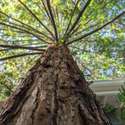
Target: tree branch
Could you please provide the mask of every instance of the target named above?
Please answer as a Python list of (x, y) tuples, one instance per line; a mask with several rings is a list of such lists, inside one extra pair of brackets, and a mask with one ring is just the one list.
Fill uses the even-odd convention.
[(18, 0), (24, 7), (36, 20), (49, 32), (52, 37), (54, 36), (52, 32), (47, 28), (48, 27), (44, 25), (41, 21), (29, 8), (20, 0)]
[(0, 52), (11, 50), (9, 49), (0, 49)]
[(81, 25), (82, 24), (78, 24), (76, 27), (68, 36), (69, 37), (73, 36), (79, 29)]
[[(11, 17), (5, 13), (1, 11), (0, 10), (0, 14), (1, 14), (7, 17), (8, 18), (10, 18), (15, 21), (21, 24), (22, 25), (24, 26), (22, 27), (27, 29), (25, 30), (31, 30), (43, 35), (44, 36), (49, 39), (52, 40), (54, 40), (52, 38), (48, 36), (44, 33), (40, 31), (25, 23), (24, 23), (21, 21), (12, 17)], [(11, 23), (18, 26), (21, 26), (15, 23)], [(10, 22), (9, 21), (9, 23), (10, 23)]]
[(88, 30), (89, 29), (93, 28), (94, 30), (94, 27), (97, 27), (99, 23), (99, 22), (96, 23), (89, 26), (84, 29), (82, 29), (82, 30), (75, 33), (74, 35), (76, 36), (82, 34), (83, 32)]
[(91, 2), (93, 0), (88, 0), (85, 5), (79, 13), (75, 21), (69, 31), (68, 30), (67, 37), (77, 25), (83, 14)]
[(25, 53), (12, 56), (4, 57), (5, 58), (0, 58), (0, 61), (3, 61), (16, 58), (20, 57), (29, 56), (27, 55), (32, 55), (43, 54), (39, 52), (35, 52), (33, 53)]
[(112, 23), (118, 19), (125, 14), (125, 11), (124, 11), (111, 20), (98, 28), (94, 29), (96, 30), (90, 31), (90, 32), (79, 37), (67, 43), (67, 45), (71, 44), (80, 40), (93, 34), (99, 31)]
[[(48, 18), (46, 18), (48, 22), (48, 24), (46, 24), (51, 26), (51, 18), (45, 3), (44, 4), (44, 0), (41, 0), (41, 6), (39, 5), (37, 5), (41, 11), (42, 12), (46, 14), (44, 15)], [(52, 38), (54, 39), (52, 41), (56, 40), (55, 39), (55, 37), (54, 34)]]
[(54, 17), (51, 7), (50, 0), (45, 1), (47, 2), (47, 6), (49, 11), (50, 16), (53, 27), (55, 34), (56, 40), (57, 42), (59, 38), (58, 37), (58, 33), (57, 28)]
[(1, 22), (0, 21), (0, 25), (6, 26), (11, 28), (16, 29), (20, 31), (24, 32), (33, 36), (46, 43), (47, 43), (47, 41), (43, 39), (39, 36), (38, 35), (33, 33), (33, 32), (28, 31), (30, 30), (26, 30), (20, 27), (15, 26)]
[(42, 51), (46, 51), (43, 49), (39, 49), (36, 47), (28, 47), (17, 45), (8, 45), (0, 44), (0, 47), (5, 48), (18, 49), (25, 49), (29, 50)]
[(64, 38), (67, 33), (71, 25), (72, 20), (76, 10), (78, 5), (80, 1), (81, 0), (77, 0), (76, 5), (74, 2), (75, 6), (71, 15), (71, 17), (66, 30), (64, 36)]
[(45, 4), (43, 0), (41, 0), (43, 7), (45, 11), (45, 12), (50, 20), (51, 20), (50, 15)]
[[(76, 34), (80, 34), (77, 32), (81, 32), (79, 31), (78, 31), (81, 26), (81, 24), (78, 24), (74, 29), (69, 35), (69, 37), (70, 37)], [(85, 23), (84, 25), (87, 25), (91, 20), (92, 19), (88, 19)]]
[[(6, 43), (10, 42), (14, 43), (12, 42), (23, 42), (21, 41), (25, 42), (28, 41), (33, 42), (31, 44), (34, 42), (39, 42), (40, 44), (40, 42), (37, 38), (36, 40), (34, 39), (19, 39), (18, 41), (18, 36), (16, 40), (16, 36), (15, 39), (9, 40), (1, 39), (4, 37), (10, 37), (12, 35), (9, 35), (5, 34), (7, 35), (4, 34), (2, 35), (0, 35), (0, 41), (6, 42)], [(13, 37), (14, 39), (14, 36), (12, 36)], [(19, 35), (19, 37), (20, 37), (20, 36)], [(24, 35), (24, 37), (25, 37), (25, 36)]]

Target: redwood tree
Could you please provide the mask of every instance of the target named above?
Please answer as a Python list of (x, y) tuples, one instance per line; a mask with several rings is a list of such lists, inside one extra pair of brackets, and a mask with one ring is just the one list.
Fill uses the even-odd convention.
[[(73, 8), (68, 18), (53, 1), (49, 0), (43, 0), (39, 1), (42, 5), (37, 4), (40, 10), (45, 16), (46, 20), (42, 21), (37, 14), (28, 7), (25, 3), (20, 0), (18, 0), (19, 2), (24, 8), (31, 16), (31, 17), (37, 21), (39, 25), (34, 28), (34, 27), (24, 22), (13, 17), (8, 15), (2, 11), (0, 11), (0, 15), (6, 20), (0, 22), (0, 26), (1, 26), (3, 30), (7, 28), (12, 30), (20, 36), (20, 34), (26, 35), (30, 36), (32, 41), (35, 38), (40, 42), (44, 44), (44, 46), (35, 47), (18, 45), (2, 44), (0, 46), (1, 47), (6, 49), (1, 50), (4, 51), (7, 49), (14, 49), (12, 50), (20, 49), (34, 51), (32, 52), (28, 52), (15, 55), (3, 58), (0, 59), (2, 61), (10, 59), (29, 55), (40, 54), (40, 58), (36, 62), (36, 64), (32, 67), (16, 89), (4, 104), (2, 110), (0, 114), (0, 125), (109, 125), (111, 124), (102, 109), (98, 102), (96, 101), (96, 97), (89, 87), (87, 82), (81, 74), (80, 70), (77, 65), (72, 56), (69, 49), (69, 45), (80, 42), (87, 37), (95, 33), (104, 28), (108, 25), (112, 23), (125, 14), (125, 10), (112, 19), (105, 23), (101, 25), (96, 25), (96, 27), (90, 25), (90, 31), (84, 33), (84, 31), (81, 27), (88, 24), (89, 20), (84, 25), (82, 21), (84, 14), (87, 13), (87, 9), (92, 5), (94, 1), (90, 0), (84, 1), (83, 0), (69, 1), (68, 0), (69, 4), (73, 3)], [(66, 26), (65, 27), (63, 23), (68, 22)], [(57, 3), (62, 0), (58, 0)], [(64, 22), (62, 22), (63, 18)], [(51, 26), (51, 28), (48, 27)]]

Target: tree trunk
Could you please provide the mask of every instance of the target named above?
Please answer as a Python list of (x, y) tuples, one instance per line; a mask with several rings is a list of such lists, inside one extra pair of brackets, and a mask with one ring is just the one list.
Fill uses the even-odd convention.
[(88, 86), (88, 85), (84, 78), (80, 75), (80, 71), (76, 63), (70, 54), (69, 49), (65, 46), (52, 46), (54, 47), (49, 47), (42, 57), (38, 60), (35, 66), (29, 71), (27, 75), (17, 88), (15, 92), (11, 95), (4, 106), (4, 111), (3, 109), (0, 115), (0, 125), (111, 125), (95, 98), (95, 96)]

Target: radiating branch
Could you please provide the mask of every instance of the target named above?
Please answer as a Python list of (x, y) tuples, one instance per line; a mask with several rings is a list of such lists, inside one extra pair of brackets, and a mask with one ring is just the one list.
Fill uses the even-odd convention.
[(46, 27), (48, 26), (45, 26), (42, 22), (32, 11), (32, 10), (29, 9), (28, 6), (27, 6), (20, 0), (18, 0), (23, 6), (32, 16), (33, 17), (46, 29), (50, 34), (52, 37), (54, 36), (52, 32)]
[(93, 24), (83, 29), (82, 30), (75, 33), (74, 36), (77, 36), (78, 34), (78, 36), (83, 33), (83, 32), (89, 30), (87, 29), (92, 29), (93, 28), (94, 30), (94, 27), (97, 27), (99, 23), (94, 23), (96, 24)]
[(37, 47), (27, 47), (19, 45), (8, 45), (0, 44), (0, 47), (5, 48), (18, 49), (25, 49), (30, 50), (41, 51), (45, 51), (45, 49), (40, 49)]
[(0, 49), (0, 52), (6, 51), (10, 50), (10, 48), (8, 49)]
[(71, 14), (71, 16), (67, 27), (64, 35), (65, 38), (65, 36), (67, 33), (67, 32), (69, 29), (71, 25), (72, 21), (74, 15), (78, 5), (80, 1), (81, 0), (77, 0), (76, 5), (74, 2), (75, 6)]
[(45, 11), (45, 12), (50, 20), (51, 20), (50, 15), (45, 4), (43, 0), (41, 0), (41, 2)]
[(11, 28), (14, 29), (24, 32), (33, 36), (46, 43), (47, 41), (42, 38), (38, 35), (28, 30), (24, 29), (23, 28), (12, 25), (4, 23), (5, 22), (0, 22), (0, 25), (6, 26)]
[(3, 61), (16, 58), (21, 57), (32, 55), (39, 55), (43, 53), (40, 52), (36, 52), (32, 53), (27, 53), (19, 54), (15, 55), (2, 58), (0, 58), (0, 61)]
[[(13, 43), (13, 42), (22, 42), (23, 41), (23, 42), (29, 41), (29, 42), (39, 42), (40, 43), (40, 41), (38, 39), (35, 40), (35, 39), (18, 39), (20, 36), (19, 37), (17, 36), (17, 37), (15, 37), (15, 39), (12, 39), (12, 40), (4, 40), (7, 38), (4, 39), (3, 37), (8, 37), (12, 35), (8, 35), (7, 34), (5, 35), (4, 33), (3, 35), (0, 35), (0, 41), (6, 42), (7, 44), (8, 42), (12, 42)], [(14, 36), (12, 36), (14, 38)], [(23, 37), (23, 36), (22, 36)], [(25, 36), (24, 37), (25, 37)], [(17, 38), (17, 39), (16, 38)], [(32, 44), (32, 43), (31, 43)]]
[[(55, 16), (57, 21), (57, 25), (60, 25), (58, 26), (62, 28), (61, 25), (62, 25), (60, 19), (59, 14), (59, 10), (57, 6), (55, 6), (55, 9), (53, 11), (55, 12)], [(62, 38), (61, 34), (62, 32), (63, 31), (58, 31), (58, 37), (61, 38)]]
[(10, 23), (11, 23), (16, 26), (16, 25), (22, 27), (23, 24), (23, 28), (27, 30), (31, 30), (42, 35), (51, 40), (54, 40), (52, 38), (48, 36), (44, 33), (40, 31), (25, 23), (24, 23), (21, 21), (12, 17), (11, 17), (5, 13), (1, 11), (0, 10), (0, 14), (4, 15), (4, 16), (13, 20), (16, 22), (17, 22), (22, 25), (19, 25), (15, 23), (9, 22)]
[(74, 28), (76, 27), (80, 20), (85, 11), (91, 2), (93, 0), (88, 0), (83, 8), (82, 8), (77, 17), (69, 31), (67, 32), (67, 36), (71, 33)]
[[(79, 30), (81, 26), (80, 22), (74, 29), (75, 30), (71, 30), (73, 31), (68, 35), (70, 37), (79, 32), (77, 31)], [(85, 17), (89, 19), (83, 24), (84, 26), (88, 24), (89, 23), (91, 23), (89, 22), (93, 20), (92, 19), (88, 17), (90, 16), (92, 12), (91, 12), (89, 16)]]
[(57, 42), (59, 38), (58, 37), (58, 33), (57, 28), (54, 17), (51, 6), (50, 0), (48, 0), (46, 1), (49, 12), (51, 20), (51, 22), (53, 26), (54, 32), (55, 32), (56, 42)]
[(67, 45), (71, 44), (75, 42), (77, 42), (82, 39), (91, 35), (101, 30), (107, 26), (114, 22), (118, 19), (125, 14), (125, 11), (124, 11), (118, 15), (111, 20), (106, 23), (98, 28), (94, 29), (96, 30), (90, 31), (90, 32), (83, 35), (67, 43)]
[[(8, 36), (8, 37), (11, 36), (11, 37), (17, 37), (17, 33), (19, 36), (18, 36), (18, 39), (19, 37), (23, 37), (24, 38), (24, 37), (31, 37), (31, 36), (34, 36), (30, 34), (31, 36), (27, 36), (27, 33), (25, 33), (24, 31), (18, 30), (17, 29), (6, 26), (7, 23), (6, 24), (5, 23), (3, 23), (1, 25), (3, 25), (4, 28), (0, 28), (0, 29), (2, 32), (1, 33), (0, 36)], [(11, 33), (10, 34), (8, 33), (8, 34), (6, 33), (8, 30), (9, 27), (13, 33), (16, 33), (16, 34), (13, 35)], [(1, 23), (1, 22), (0, 22)], [(5, 24), (5, 25), (4, 24)], [(10, 25), (10, 24), (9, 24)], [(22, 28), (21, 28), (22, 29)], [(35, 36), (34, 37), (35, 37)], [(38, 39), (38, 38), (37, 39)]]
[(78, 24), (74, 30), (68, 35), (69, 38), (75, 34), (79, 29), (81, 25), (82, 24)]
[[(0, 28), (0, 29), (2, 32), (0, 35), (0, 40), (2, 38), (3, 41), (3, 38), (7, 38), (12, 37), (13, 40), (16, 41), (14, 40), (18, 41), (16, 40), (21, 41), (19, 40), (26, 41), (40, 41), (40, 39), (38, 39), (38, 38), (34, 36), (35, 38), (36, 39), (32, 39), (33, 37), (33, 35), (31, 35), (27, 36), (27, 33), (19, 31), (19, 30), (12, 29), (12, 32), (16, 33), (14, 32), (18, 33), (13, 35), (8, 33), (3, 32), (3, 31), (7, 31), (7, 29), (4, 30)], [(25, 38), (26, 38), (26, 39), (25, 40)], [(6, 41), (7, 41), (7, 40), (6, 39)]]
[[(49, 22), (47, 22), (50, 27), (51, 25), (51, 18), (49, 12), (45, 3), (44, 4), (44, 0), (41, 0), (41, 5), (37, 5), (41, 11), (42, 12), (46, 14), (44, 15), (48, 18), (45, 19)], [(54, 39), (52, 41), (56, 40), (55, 39), (54, 33), (52, 38)]]

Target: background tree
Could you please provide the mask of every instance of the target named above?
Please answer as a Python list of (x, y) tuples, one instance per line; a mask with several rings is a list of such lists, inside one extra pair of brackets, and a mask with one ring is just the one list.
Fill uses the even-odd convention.
[[(124, 11), (118, 11), (122, 8), (119, 4), (124, 6), (124, 2), (121, 4), (121, 1), (110, 2), (110, 6), (106, 7), (109, 3), (106, 1), (90, 1), (92, 0), (84, 1), (80, 0), (76, 1), (63, 1), (59, 0), (55, 1), (45, 1), (30, 2), (17, 0), (20, 2), (14, 2), (15, 6), (12, 5), (11, 8), (14, 12), (11, 11), (11, 16), (9, 13), (10, 5), (15, 1), (8, 1), (2, 2), (3, 10), (0, 11), (1, 16), (1, 20), (0, 24), (1, 28), (1, 42), (2, 54), (8, 53), (9, 57), (1, 58), (1, 62), (2, 61), (18, 57), (22, 57), (28, 55), (33, 55), (40, 54), (44, 52), (48, 46), (54, 46), (49, 48), (43, 56), (31, 70), (30, 75), (22, 81), (21, 88), (18, 88), (14, 94), (8, 99), (13, 102), (1, 113), (1, 119), (2, 123), (10, 124), (38, 124), (42, 123), (49, 124), (49, 122), (53, 124), (87, 124), (87, 125), (91, 124), (96, 125), (109, 124), (103, 112), (99, 107), (91, 91), (88, 87), (87, 82), (80, 75), (80, 71), (68, 51), (67, 46), (74, 48), (75, 44), (81, 43), (87, 40), (94, 40), (93, 37), (87, 37), (97, 32), (116, 21), (119, 18), (125, 13)], [(61, 117), (58, 111), (62, 107), (60, 106), (58, 107), (57, 104), (63, 105), (59, 102), (58, 95), (60, 90), (65, 93), (61, 93), (62, 96), (67, 95), (67, 87), (69, 93), (73, 91), (74, 92), (73, 96), (69, 96), (67, 105), (72, 104), (69, 109), (75, 108), (73, 117), (71, 111), (68, 117), (67, 114), (68, 114), (65, 110), (62, 116), (62, 120), (58, 121), (59, 117)], [(43, 108), (48, 110), (46, 111), (37, 111), (40, 106), (44, 106), (44, 102), (40, 105), (42, 101), (38, 98), (39, 94), (39, 90), (41, 92), (46, 89), (46, 93), (51, 93), (52, 96), (46, 95), (46, 102), (48, 99), (50, 103), (49, 107)], [(26, 111), (25, 107), (29, 105), (29, 101), (32, 96), (34, 96), (35, 102), (35, 108), (30, 104), (32, 111), (26, 114), (22, 117), (22, 110)], [(43, 82), (39, 82), (43, 87), (43, 88), (39, 88), (39, 84), (34, 80), (44, 80), (43, 75), (47, 76), (48, 81), (44, 83), (46, 86), (43, 85)], [(73, 78), (67, 81), (65, 77), (66, 77), (63, 71)], [(111, 8), (113, 8), (118, 13), (117, 15), (113, 14)], [(53, 70), (55, 74), (52, 79), (50, 77)], [(42, 115), (42, 119), (38, 117), (39, 113), (43, 113)], [(26, 11), (30, 14), (27, 19), (27, 14), (22, 12)], [(76, 83), (78, 84), (73, 90), (71, 89)], [(61, 78), (57, 78), (57, 74), (61, 74)], [(27, 120), (24, 118), (29, 118), (29, 114), (33, 117)], [(48, 86), (48, 83), (54, 83), (52, 86)], [(100, 33), (104, 36), (107, 35), (101, 31)], [(21, 103), (26, 102), (23, 106), (19, 102), (19, 98)], [(62, 101), (64, 101), (64, 98), (59, 96)], [(62, 69), (61, 73), (56, 69)], [(24, 9), (25, 10), (21, 9), (20, 3)], [(5, 8), (4, 8), (7, 4), (11, 4)], [(66, 84), (64, 85), (62, 84), (62, 80)], [(71, 104), (71, 98), (73, 98), (73, 102)], [(21, 99), (22, 95), (24, 96), (24, 99)], [(33, 73), (37, 70), (37, 74)], [(34, 94), (36, 89), (36, 97)], [(31, 95), (29, 98), (29, 90)], [(64, 119), (66, 115), (68, 119)], [(76, 66), (75, 71), (73, 66)], [(57, 79), (58, 80), (58, 84), (56, 84)], [(54, 107), (60, 108), (58, 110)], [(75, 117), (74, 121), (71, 120)], [(117, 10), (117, 6), (120, 8)], [(85, 104), (86, 101), (89, 104)], [(42, 71), (46, 71), (49, 73), (44, 72)], [(80, 116), (78, 117), (77, 112)], [(42, 73), (42, 76), (39, 75)], [(34, 91), (32, 90), (34, 87)], [(83, 88), (82, 90), (79, 88)], [(77, 98), (77, 94), (79, 95)], [(94, 114), (92, 113), (94, 110)], [(35, 86), (32, 85), (36, 84)]]

